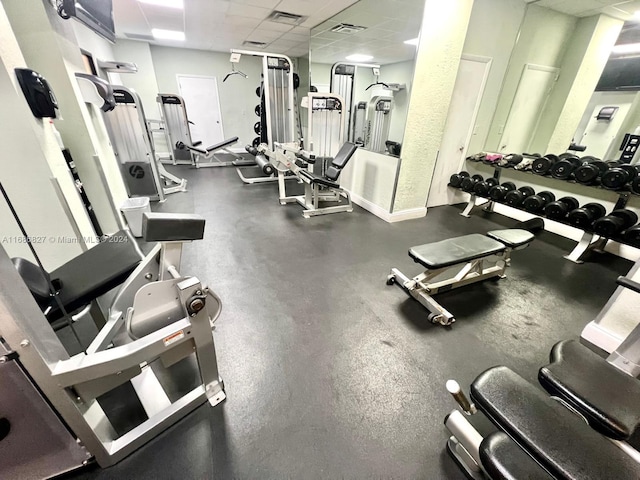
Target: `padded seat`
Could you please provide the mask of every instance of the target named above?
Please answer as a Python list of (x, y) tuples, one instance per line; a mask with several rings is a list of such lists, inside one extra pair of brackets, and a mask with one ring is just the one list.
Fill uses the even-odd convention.
[[(140, 262), (141, 258), (131, 239), (125, 231), (119, 231), (108, 239), (69, 261), (57, 269), (48, 274), (55, 286), (59, 291), (58, 297), (69, 314), (89, 304), (93, 300), (122, 284), (134, 270)], [(47, 316), (50, 323), (63, 317), (56, 301), (51, 296), (47, 303), (42, 302), (42, 285), (45, 285), (45, 292), (49, 292), (48, 283), (44, 274), (37, 284), (32, 284), (29, 277), (25, 277), (22, 271), (25, 263), (29, 263), (34, 268), (41, 272), (38, 267), (23, 259), (13, 259), (14, 264), (43, 311), (50, 305), (51, 309)]]
[(508, 247), (514, 249), (531, 243), (535, 237), (534, 234), (526, 230), (520, 229), (505, 229), (490, 231), (486, 235), (504, 244)]
[(508, 368), (502, 366), (492, 368), (479, 375), (471, 386), (471, 395), (478, 408), (497, 426), (507, 434), (553, 476), (560, 479), (599, 480), (605, 479), (628, 480), (640, 478), (640, 465), (609, 440), (594, 430), (581, 419), (561, 404)]
[(481, 234), (471, 234), (463, 236), (413, 247), (409, 251), (409, 256), (419, 263), (429, 269), (434, 269), (443, 268), (499, 253), (503, 252), (506, 248), (504, 244)]
[(322, 185), (333, 188), (338, 188), (340, 187), (339, 183), (330, 180), (320, 175), (310, 172), (306, 170), (300, 170), (298, 173), (313, 184), (313, 183)]
[(538, 377), (541, 384), (550, 394), (562, 398), (586, 418), (592, 428), (609, 437), (619, 440), (627, 440), (640, 424), (640, 381), (614, 367), (604, 359), (575, 340), (561, 341), (553, 347), (550, 356), (550, 364), (540, 369)]
[(492, 480), (523, 480), (527, 479), (534, 480), (553, 479), (553, 477), (549, 474), (510, 438), (504, 432), (494, 432), (483, 439), (481, 443), (479, 452), (483, 467), (489, 475)]
[(222, 141), (216, 144), (210, 146), (205, 149), (197, 147), (201, 144), (201, 142), (197, 142), (190, 146), (188, 146), (189, 149), (203, 155), (207, 155), (213, 152), (218, 150), (232, 145), (238, 142), (239, 138), (237, 136)]

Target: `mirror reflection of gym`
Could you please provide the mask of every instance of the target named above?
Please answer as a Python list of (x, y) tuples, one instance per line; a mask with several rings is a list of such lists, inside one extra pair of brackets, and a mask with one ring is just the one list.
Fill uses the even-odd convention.
[(312, 89), (322, 92), (329, 92), (340, 95), (345, 101), (345, 124), (344, 139), (372, 152), (400, 157), (414, 68), (415, 55), (424, 2), (417, 0), (413, 2), (382, 2), (374, 0), (362, 0), (311, 30), (310, 57), (310, 72)]

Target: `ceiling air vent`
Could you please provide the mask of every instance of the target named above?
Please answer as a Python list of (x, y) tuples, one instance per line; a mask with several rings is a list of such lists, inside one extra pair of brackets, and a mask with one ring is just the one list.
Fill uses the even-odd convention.
[(366, 30), (366, 27), (349, 24), (345, 23), (341, 23), (330, 30), (332, 32), (336, 33), (340, 33), (349, 35), (357, 33)]
[(274, 10), (267, 18), (267, 20), (278, 23), (281, 23), (289, 25), (298, 25), (307, 19), (307, 17), (295, 14)]
[(249, 47), (262, 49), (266, 47), (268, 44), (264, 42), (246, 40), (246, 41), (243, 42), (243, 46)]
[(125, 36), (130, 39), (148, 41), (153, 41), (156, 39), (152, 36), (150, 35), (131, 33), (124, 33)]

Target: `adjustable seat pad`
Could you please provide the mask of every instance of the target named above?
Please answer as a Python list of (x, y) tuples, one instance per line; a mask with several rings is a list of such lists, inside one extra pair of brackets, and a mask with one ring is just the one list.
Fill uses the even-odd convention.
[(471, 395), (478, 408), (497, 426), (507, 434), (553, 476), (560, 479), (593, 480), (611, 479), (622, 480), (640, 479), (640, 465), (636, 463), (618, 447), (594, 430), (581, 419), (561, 404), (508, 368), (503, 366), (492, 368), (479, 375), (471, 386)]
[(187, 148), (200, 154), (205, 155), (209, 154), (215, 151), (234, 144), (238, 142), (238, 137), (232, 137), (221, 142), (210, 146), (205, 149), (197, 147), (203, 142), (197, 142), (191, 145), (187, 145)]
[(566, 340), (555, 345), (551, 352), (549, 365), (540, 369), (538, 376), (541, 385), (552, 395), (560, 397), (585, 416), (592, 427), (601, 433), (617, 440), (627, 440), (640, 424), (640, 381), (615, 368), (604, 359), (575, 340)]
[(517, 248), (530, 243), (535, 237), (531, 232), (521, 229), (505, 229), (490, 231), (486, 235), (504, 244), (510, 248)]
[(436, 242), (413, 247), (409, 250), (409, 256), (419, 263), (429, 269), (443, 268), (499, 253), (504, 251), (506, 248), (504, 244), (481, 234), (472, 234), (444, 240)]
[(553, 479), (553, 477), (549, 474), (537, 463), (509, 437), (504, 432), (494, 432), (483, 439), (481, 443), (479, 452), (483, 467), (492, 480), (540, 480)]
[(315, 183), (323, 185), (329, 187), (334, 188), (338, 188), (340, 187), (339, 183), (329, 180), (322, 176), (313, 173), (306, 170), (301, 170), (297, 173), (309, 180), (311, 184)]
[[(60, 299), (68, 313), (86, 305), (96, 298), (104, 294), (123, 283), (141, 261), (140, 257), (130, 238), (125, 231), (119, 231), (108, 239), (76, 257), (50, 273), (50, 278), (61, 281)], [(63, 316), (54, 301), (52, 310), (47, 317), (50, 321), (55, 321)]]

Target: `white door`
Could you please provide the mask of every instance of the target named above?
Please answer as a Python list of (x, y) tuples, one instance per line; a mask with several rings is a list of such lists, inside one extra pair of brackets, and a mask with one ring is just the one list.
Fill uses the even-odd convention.
[(177, 75), (180, 94), (184, 100), (188, 118), (190, 122), (191, 137), (193, 142), (201, 141), (204, 147), (216, 144), (223, 141), (224, 137), (216, 77)]
[(427, 207), (432, 207), (454, 203), (455, 192), (447, 186), (450, 176), (462, 169), (467, 152), (468, 146), (471, 140), (477, 116), (491, 65), (491, 58), (468, 55), (463, 55), (461, 59), (441, 145), (428, 198)]
[(526, 64), (524, 68), (503, 132), (500, 144), (500, 153), (522, 153), (527, 152), (536, 130), (543, 110), (559, 74), (559, 69), (540, 65)]

